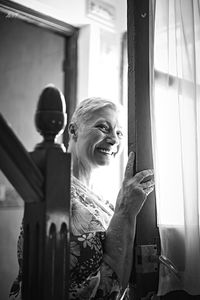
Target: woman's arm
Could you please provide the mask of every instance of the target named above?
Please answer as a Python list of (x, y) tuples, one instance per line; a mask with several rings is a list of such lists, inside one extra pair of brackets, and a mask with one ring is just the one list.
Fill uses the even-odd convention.
[[(149, 193), (153, 192), (154, 186), (154, 181), (152, 180), (153, 170), (145, 170), (138, 173), (133, 177), (134, 152), (130, 152), (128, 161), (122, 186), (117, 199), (115, 211), (108, 228), (106, 234), (104, 258), (104, 261), (109, 264), (116, 273), (123, 290), (127, 286), (131, 271), (134, 239), (135, 236), (136, 220), (137, 215), (141, 209)], [(143, 181), (149, 179), (145, 182)]]
[(117, 275), (122, 290), (124, 290), (127, 286), (131, 271), (132, 265), (133, 246), (134, 242), (135, 232), (136, 217), (133, 215), (131, 222), (128, 222), (126, 216), (121, 213), (114, 214), (109, 227), (106, 234), (105, 249), (104, 256), (104, 260), (113, 270)]

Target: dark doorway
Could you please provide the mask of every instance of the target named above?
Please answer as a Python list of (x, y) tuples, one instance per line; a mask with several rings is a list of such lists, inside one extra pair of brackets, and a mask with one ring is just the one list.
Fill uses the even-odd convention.
[(1, 95), (0, 104), (0, 108), (1, 112), (10, 123), (20, 139), (28, 150), (31, 150), (40, 139), (34, 127), (34, 115), (37, 102), (41, 90), (49, 83), (53, 84), (64, 92), (64, 79), (63, 64), (65, 57), (65, 38), (45, 29), (22, 21), (6, 14), (0, 13), (0, 34), (1, 38), (0, 49), (0, 72), (1, 76), (0, 85), (0, 91)]

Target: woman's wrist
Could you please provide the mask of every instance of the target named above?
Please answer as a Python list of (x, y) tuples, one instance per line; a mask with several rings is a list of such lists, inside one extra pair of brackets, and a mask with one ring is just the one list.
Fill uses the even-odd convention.
[(126, 235), (124, 236), (131, 238), (133, 237), (135, 233), (136, 219), (136, 215), (132, 215), (128, 212), (125, 210), (117, 210), (119, 211), (115, 211), (113, 216), (107, 229), (106, 234), (106, 235), (110, 235), (109, 234), (118, 236), (123, 234), (126, 233)]
[(134, 209), (129, 209), (127, 206), (119, 205), (121, 206), (116, 206), (113, 217), (112, 217), (111, 221), (113, 222), (117, 222), (118, 220), (126, 226), (130, 227), (129, 228), (134, 226), (137, 214), (137, 211), (132, 210)]
[(117, 275), (120, 283), (124, 289), (129, 279), (132, 263), (133, 247), (135, 232), (136, 217), (129, 218), (124, 211), (119, 211), (114, 214), (112, 218), (109, 226), (106, 232), (106, 238), (104, 244), (104, 261), (110, 265)]

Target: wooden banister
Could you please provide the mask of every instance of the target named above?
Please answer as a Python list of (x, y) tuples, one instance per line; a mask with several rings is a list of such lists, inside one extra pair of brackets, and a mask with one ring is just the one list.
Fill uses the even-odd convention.
[(29, 154), (15, 134), (2, 115), (0, 113), (0, 168), (11, 183), (15, 188), (25, 202), (33, 202), (42, 201), (43, 197), (43, 193), (42, 188), (44, 179), (40, 171), (36, 165), (31, 159)]
[(39, 100), (35, 117), (35, 121), (37, 129), (43, 136), (43, 142), (37, 145), (32, 153), (28, 153), (2, 116), (0, 116), (0, 167), (4, 173), (22, 197), (25, 203), (23, 226), (24, 237), (23, 254), (22, 297), (23, 300), (64, 300), (68, 299), (69, 265), (70, 212), (70, 202), (71, 158), (62, 145), (56, 143), (56, 138), (64, 129), (66, 124), (65, 101), (63, 96), (60, 91), (53, 86), (48, 86), (42, 92)]

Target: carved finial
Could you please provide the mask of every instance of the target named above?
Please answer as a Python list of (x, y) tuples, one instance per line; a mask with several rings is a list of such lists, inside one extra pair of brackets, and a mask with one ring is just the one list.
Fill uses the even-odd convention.
[(65, 100), (64, 96), (59, 89), (58, 89), (53, 85), (47, 85), (43, 90), (39, 98), (39, 99), (35, 116), (35, 121), (36, 127), (39, 133), (43, 136), (44, 140), (42, 143), (36, 147), (41, 147), (52, 146), (55, 142), (55, 138), (63, 132), (67, 122), (66, 107)]

